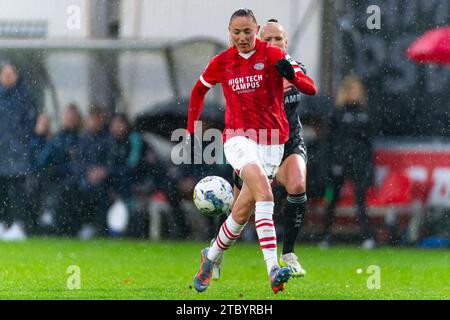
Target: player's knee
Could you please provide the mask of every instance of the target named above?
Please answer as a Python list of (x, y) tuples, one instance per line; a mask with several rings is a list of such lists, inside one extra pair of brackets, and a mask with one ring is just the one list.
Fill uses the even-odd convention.
[(235, 222), (241, 225), (247, 223), (254, 209), (254, 207), (249, 205), (245, 205), (238, 208), (237, 209), (233, 208), (232, 217)]
[(306, 193), (306, 179), (303, 177), (298, 177), (289, 180), (285, 187), (288, 194), (294, 195)]

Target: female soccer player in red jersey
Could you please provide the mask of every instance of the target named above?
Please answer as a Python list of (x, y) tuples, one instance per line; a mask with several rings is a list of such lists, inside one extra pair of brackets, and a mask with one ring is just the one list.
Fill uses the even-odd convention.
[[(295, 245), (302, 223), (307, 199), (306, 194), (307, 155), (306, 146), (301, 135), (302, 127), (297, 110), (300, 100), (300, 92), (289, 82), (284, 79), (285, 89), (284, 95), (285, 103), (285, 109), (290, 128), (289, 139), (284, 146), (284, 152), (283, 159), (276, 177), (277, 181), (285, 188), (288, 194), (285, 204), (282, 211), (283, 227), (283, 250), (280, 259), (280, 265), (292, 267), (292, 277), (299, 277), (304, 276), (306, 272), (299, 262), (297, 257), (294, 252)], [(288, 42), (287, 35), (282, 25), (275, 19), (270, 19), (261, 29), (260, 38), (282, 49), (286, 49)], [(235, 174), (233, 174), (235, 200), (237, 198), (242, 187), (242, 180)], [(221, 259), (214, 265), (213, 279), (220, 278)], [(255, 208), (248, 208), (252, 211)]]
[(194, 123), (199, 119), (203, 105), (204, 97), (209, 89), (219, 82), (222, 86), (226, 102), (225, 129), (223, 133), (224, 150), (227, 160), (244, 183), (239, 196), (235, 202), (232, 212), (223, 224), (215, 241), (210, 248), (202, 250), (201, 265), (194, 279), (194, 286), (198, 292), (205, 291), (209, 286), (214, 262), (218, 261), (225, 250), (235, 242), (249, 219), (252, 212), (249, 208), (255, 208), (255, 222), (258, 236), (266, 264), (272, 290), (276, 293), (283, 289), (293, 271), (288, 267), (280, 268), (277, 259), (277, 248), (276, 235), (272, 217), (274, 205), (270, 182), (276, 175), (284, 153), (284, 143), (289, 139), (289, 126), (284, 109), (284, 90), (283, 77), (305, 94), (314, 95), (316, 90), (313, 80), (304, 74), (298, 64), (290, 58), (284, 50), (257, 39), (259, 28), (252, 11), (248, 9), (238, 9), (230, 18), (229, 31), (232, 47), (220, 53), (212, 59), (192, 90), (188, 116), (188, 132), (194, 135)]

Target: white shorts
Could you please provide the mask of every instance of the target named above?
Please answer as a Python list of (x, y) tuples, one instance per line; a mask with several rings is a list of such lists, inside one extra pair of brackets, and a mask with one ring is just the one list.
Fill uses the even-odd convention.
[(260, 164), (269, 179), (273, 179), (276, 175), (280, 166), (284, 152), (284, 144), (278, 145), (269, 145), (257, 144), (254, 140), (241, 136), (236, 136), (226, 141), (224, 145), (224, 152), (227, 160), (239, 176), (240, 178), (243, 169), (246, 165), (252, 162)]

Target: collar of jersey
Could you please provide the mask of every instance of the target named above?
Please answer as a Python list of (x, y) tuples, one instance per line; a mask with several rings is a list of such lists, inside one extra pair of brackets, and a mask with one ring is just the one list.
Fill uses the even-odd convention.
[(232, 49), (242, 57), (245, 59), (248, 59), (255, 53), (259, 46), (261, 41), (258, 39), (256, 39), (255, 43), (255, 47), (253, 51), (247, 53), (243, 53), (239, 52), (235, 45)]

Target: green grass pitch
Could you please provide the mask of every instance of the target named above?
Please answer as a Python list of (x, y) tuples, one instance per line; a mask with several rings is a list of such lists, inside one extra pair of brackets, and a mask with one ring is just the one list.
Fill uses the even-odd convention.
[[(191, 286), (200, 261), (199, 252), (207, 243), (189, 242), (159, 242), (123, 240), (107, 240), (85, 241), (54, 239), (33, 239), (18, 243), (0, 243), (0, 299), (140, 299), (163, 300), (225, 299), (229, 300), (264, 299), (288, 300), (316, 299), (450, 299), (450, 252), (446, 250), (433, 250), (382, 248), (371, 251), (365, 251), (352, 247), (335, 247), (325, 250), (312, 246), (297, 245), (297, 252), (307, 272), (306, 278), (289, 280), (285, 292), (275, 295), (271, 292), (261, 252), (257, 244), (239, 242), (226, 253), (221, 281), (212, 281), (210, 288), (200, 295)], [(69, 289), (66, 283), (72, 284), (77, 275), (69, 266), (79, 266), (80, 289)]]

